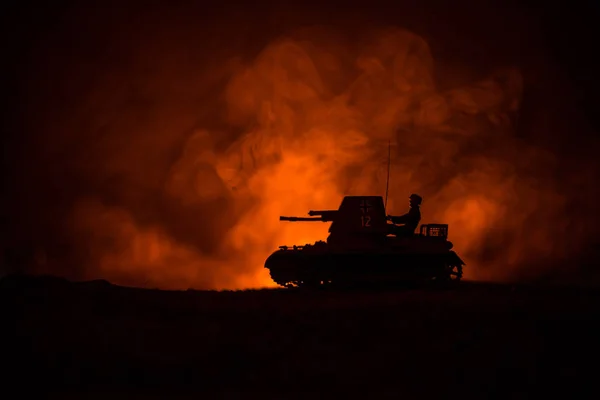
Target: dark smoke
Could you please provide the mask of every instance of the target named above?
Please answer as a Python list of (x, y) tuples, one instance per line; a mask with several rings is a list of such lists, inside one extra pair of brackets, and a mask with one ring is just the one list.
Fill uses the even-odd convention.
[[(480, 273), (471, 276), (494, 279), (530, 278), (577, 268), (597, 247), (595, 236), (598, 167), (593, 129), (564, 70), (555, 59), (542, 30), (541, 17), (519, 10), (478, 3), (465, 8), (407, 3), (397, 9), (343, 10), (337, 4), (296, 9), (271, 5), (212, 7), (182, 3), (173, 6), (115, 7), (100, 2), (93, 7), (66, 6), (43, 12), (20, 32), (13, 48), (13, 98), (6, 120), (6, 197), (3, 204), (5, 270), (57, 274), (74, 278), (101, 277), (127, 284), (169, 287), (239, 287), (255, 285), (259, 258), (273, 246), (279, 232), (261, 232), (258, 218), (267, 203), (259, 190), (287, 154), (305, 154), (307, 148), (319, 148), (321, 159), (331, 176), (315, 172), (326, 184), (335, 183), (323, 199), (364, 191), (373, 192), (382, 188), (381, 147), (391, 137), (396, 142), (391, 209), (402, 213), (408, 192), (420, 190), (427, 200), (424, 211), (468, 236), (454, 241), (460, 254), (460, 244)], [(368, 154), (357, 156), (357, 148), (370, 149)], [(464, 228), (478, 217), (477, 227)], [(401, 51), (414, 58), (400, 59)]]

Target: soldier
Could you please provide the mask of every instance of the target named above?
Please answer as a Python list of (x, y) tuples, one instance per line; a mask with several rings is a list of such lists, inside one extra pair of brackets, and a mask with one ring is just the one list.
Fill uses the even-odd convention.
[[(392, 234), (399, 236), (408, 236), (413, 235), (421, 219), (420, 209), (419, 207), (422, 202), (422, 197), (416, 194), (412, 194), (409, 196), (410, 202), (410, 208), (409, 212), (401, 216), (394, 216), (388, 215), (387, 220), (391, 221), (394, 225), (392, 229)], [(397, 226), (397, 224), (404, 224), (401, 226)]]

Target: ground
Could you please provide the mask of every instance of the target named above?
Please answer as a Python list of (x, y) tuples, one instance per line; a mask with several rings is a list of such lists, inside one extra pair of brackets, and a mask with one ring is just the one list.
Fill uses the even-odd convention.
[(354, 398), (507, 397), (525, 398), (537, 394), (589, 395), (598, 391), (593, 383), (598, 357), (600, 291), (590, 288), (499, 285), (466, 282), (456, 290), (354, 291), (305, 292), (290, 290), (267, 290), (224, 292), (202, 291), (164, 291), (118, 287), (102, 281), (72, 283), (56, 278), (11, 277), (0, 281), (1, 310), (4, 320), (4, 379), (24, 391), (45, 391), (64, 394), (97, 393), (99, 398), (134, 392), (152, 398), (207, 394), (211, 397), (303, 398), (323, 394)]

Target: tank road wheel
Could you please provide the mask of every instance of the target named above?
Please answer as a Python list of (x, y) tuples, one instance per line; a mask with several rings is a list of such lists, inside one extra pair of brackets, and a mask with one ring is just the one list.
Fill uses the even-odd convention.
[(272, 269), (269, 271), (272, 280), (280, 286), (286, 288), (293, 288), (299, 286), (298, 281), (293, 280), (293, 276), (288, 273), (284, 270), (278, 269)]
[(450, 265), (446, 265), (447, 274), (448, 274), (446, 279), (451, 282), (453, 282), (457, 283), (461, 280), (463, 273), (462, 269), (462, 265), (458, 265), (448, 264)]
[(461, 280), (462, 276), (462, 266), (454, 264), (444, 264), (444, 272), (437, 276), (433, 277), (433, 282), (436, 287), (441, 287), (443, 288), (456, 285)]
[(299, 287), (303, 289), (314, 289), (319, 287), (320, 286), (320, 282), (316, 280), (312, 279), (306, 279), (304, 280), (297, 283), (299, 283)]
[(331, 280), (324, 280), (317, 278), (312, 278), (308, 279), (305, 279), (301, 281), (296, 281), (297, 287), (304, 289), (325, 289), (331, 286), (332, 282)]

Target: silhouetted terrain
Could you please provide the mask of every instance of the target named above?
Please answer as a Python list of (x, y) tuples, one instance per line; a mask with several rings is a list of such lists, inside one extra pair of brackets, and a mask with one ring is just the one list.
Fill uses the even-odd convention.
[(516, 286), (466, 283), (455, 291), (410, 290), (401, 292), (309, 292), (270, 290), (229, 292), (189, 291), (176, 292), (118, 287), (103, 281), (75, 283), (53, 278), (32, 278), (13, 276), (1, 280), (0, 302), (4, 319), (4, 378), (24, 390), (94, 391), (104, 393), (128, 393), (132, 390), (158, 396), (185, 393), (243, 393), (265, 398), (289, 398), (298, 393), (333, 393), (338, 397), (381, 398), (383, 394), (414, 398), (438, 396), (459, 398), (466, 395), (523, 398), (542, 393), (591, 394), (597, 392), (594, 382), (598, 357), (600, 291), (580, 288)]

